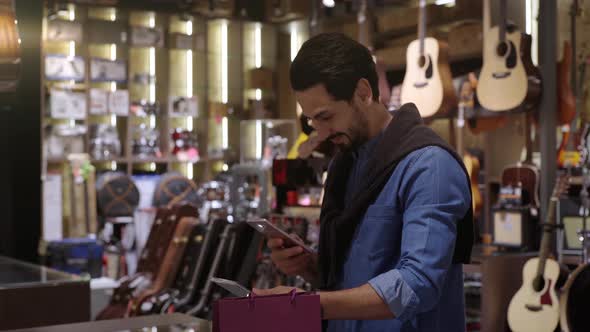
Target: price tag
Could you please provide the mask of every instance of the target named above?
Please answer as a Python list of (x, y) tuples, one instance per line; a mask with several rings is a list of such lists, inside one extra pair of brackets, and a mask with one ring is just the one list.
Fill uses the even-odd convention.
[(126, 62), (121, 60), (117, 60), (111, 61), (112, 60), (93, 58), (95, 59), (91, 59), (90, 66), (90, 71), (91, 81), (96, 82), (125, 82), (127, 79), (127, 67)]
[(107, 114), (108, 110), (108, 96), (109, 92), (105, 90), (101, 89), (90, 89), (90, 104), (89, 113), (95, 115), (102, 115)]
[(64, 119), (84, 119), (86, 116), (86, 94), (81, 92), (73, 92), (55, 89), (51, 89), (50, 94), (50, 113), (53, 118)]
[(129, 94), (128, 90), (117, 90), (110, 93), (109, 98), (109, 108), (110, 112), (119, 116), (127, 116), (129, 112)]

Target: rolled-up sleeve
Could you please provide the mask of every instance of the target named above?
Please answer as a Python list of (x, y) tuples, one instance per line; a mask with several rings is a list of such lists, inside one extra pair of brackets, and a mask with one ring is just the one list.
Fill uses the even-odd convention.
[(404, 208), (403, 217), (403, 228), (400, 260), (396, 268), (375, 277), (368, 282), (389, 307), (392, 313), (399, 319), (403, 321), (411, 319), (417, 314), (431, 310), (438, 302), (447, 272), (451, 266), (457, 231), (457, 224), (466, 214), (471, 204), (471, 198), (469, 192), (469, 184), (458, 162), (446, 151), (437, 147), (430, 147), (412, 161), (404, 174), (397, 198)]

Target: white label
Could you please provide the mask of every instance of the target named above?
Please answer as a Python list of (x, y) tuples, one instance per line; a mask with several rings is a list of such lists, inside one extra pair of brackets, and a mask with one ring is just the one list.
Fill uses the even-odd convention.
[(58, 174), (47, 174), (47, 175), (43, 184), (43, 239), (46, 241), (55, 241), (63, 239), (62, 226), (63, 213), (62, 208), (62, 177)]
[(117, 60), (113, 61), (104, 59), (92, 59), (90, 65), (91, 81), (96, 82), (125, 82), (127, 79), (127, 69), (126, 62)]
[(109, 92), (105, 90), (99, 89), (90, 89), (90, 106), (89, 110), (90, 114), (98, 115), (102, 115), (107, 114), (108, 110), (108, 96)]
[(66, 119), (84, 119), (86, 116), (86, 93), (74, 92), (52, 89), (50, 93), (50, 103), (51, 115), (53, 118)]
[(163, 30), (155, 28), (137, 27), (131, 27), (131, 46), (148, 47), (162, 47), (164, 40)]
[(110, 112), (119, 116), (127, 116), (129, 112), (129, 94), (128, 90), (117, 90), (110, 93), (109, 98), (109, 110)]
[(198, 117), (198, 106), (196, 97), (190, 97), (170, 96), (169, 99), (169, 106), (168, 104), (169, 115), (173, 117), (178, 116), (189, 116)]
[(74, 57), (62, 55), (47, 55), (45, 58), (45, 75), (47, 80), (71, 80), (82, 81), (85, 77), (85, 63), (83, 57)]
[(63, 20), (49, 20), (47, 27), (47, 39), (54, 41), (69, 41), (82, 42), (82, 24), (78, 22), (75, 22)]

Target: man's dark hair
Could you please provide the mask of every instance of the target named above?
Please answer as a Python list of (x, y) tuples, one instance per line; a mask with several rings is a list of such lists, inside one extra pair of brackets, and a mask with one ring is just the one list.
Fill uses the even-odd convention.
[(351, 101), (358, 82), (362, 78), (367, 79), (371, 87), (374, 101), (379, 101), (378, 79), (374, 61), (370, 52), (366, 47), (341, 33), (322, 33), (311, 38), (304, 43), (290, 67), (290, 79), (292, 88), (296, 91), (302, 91), (318, 84), (324, 84), (326, 91), (337, 100)]

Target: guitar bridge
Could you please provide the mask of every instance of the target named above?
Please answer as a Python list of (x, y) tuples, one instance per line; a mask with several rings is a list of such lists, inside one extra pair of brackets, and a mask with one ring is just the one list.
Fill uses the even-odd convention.
[(492, 74), (493, 78), (498, 79), (503, 79), (509, 77), (511, 73), (509, 72), (501, 72), (499, 73), (494, 73)]
[(428, 82), (425, 82), (421, 83), (415, 83), (413, 84), (415, 88), (423, 88), (427, 86), (428, 84)]
[(540, 305), (526, 304), (525, 306), (527, 310), (535, 312), (537, 312), (542, 310), (542, 306)]

